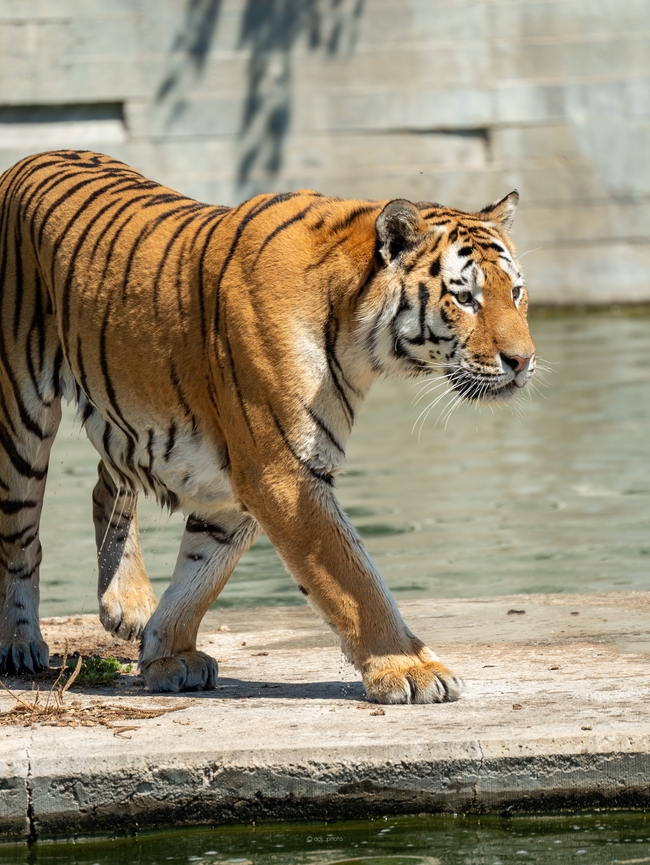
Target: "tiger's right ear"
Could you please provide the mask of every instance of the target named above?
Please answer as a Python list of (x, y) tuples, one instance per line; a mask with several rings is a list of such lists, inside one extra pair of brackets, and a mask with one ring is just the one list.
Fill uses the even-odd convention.
[(408, 200), (397, 199), (388, 203), (376, 219), (377, 247), (379, 254), (386, 265), (390, 264), (403, 250), (414, 244), (421, 232), (426, 231), (426, 224), (416, 206)]

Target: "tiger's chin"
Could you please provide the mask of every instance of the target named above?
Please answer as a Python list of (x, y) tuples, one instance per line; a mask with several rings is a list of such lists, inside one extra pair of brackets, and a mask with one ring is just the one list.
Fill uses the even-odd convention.
[(460, 383), (452, 382), (455, 391), (459, 393), (463, 396), (465, 402), (474, 403), (483, 403), (508, 401), (523, 387), (527, 384), (527, 381), (522, 385), (513, 380), (503, 383), (487, 384), (483, 378), (482, 380), (465, 382)]

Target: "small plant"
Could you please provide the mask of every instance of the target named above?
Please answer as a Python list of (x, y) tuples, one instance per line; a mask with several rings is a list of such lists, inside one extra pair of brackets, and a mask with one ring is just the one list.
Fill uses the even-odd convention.
[[(110, 684), (117, 678), (120, 673), (127, 673), (132, 671), (132, 664), (122, 665), (115, 657), (111, 656), (107, 658), (93, 657), (84, 658), (82, 663), (81, 668), (76, 679), (79, 684), (84, 685), (95, 685)], [(67, 668), (72, 673), (77, 664), (78, 659), (72, 658), (67, 659)]]
[[(66, 693), (77, 679), (81, 679), (82, 667), (94, 678), (85, 680), (88, 684), (111, 682), (123, 668), (124, 672), (130, 671), (131, 664), (123, 666), (113, 657), (83, 659), (80, 655), (74, 659), (68, 659), (68, 646), (67, 640), (61, 670), (50, 691), (45, 694), (45, 703), (41, 702), (41, 691), (23, 692), (21, 696), (14, 694), (0, 679), (0, 687), (14, 699), (15, 705), (8, 710), (0, 713), (0, 726), (20, 725), (29, 726), (37, 724), (66, 727), (91, 726), (102, 725), (114, 730), (114, 736), (122, 736), (125, 731), (140, 729), (132, 726), (116, 726), (115, 722), (155, 718), (167, 713), (179, 711), (189, 707), (189, 703), (171, 707), (150, 709), (137, 707), (108, 705), (98, 701), (84, 706), (78, 701), (66, 702)], [(73, 668), (65, 684), (63, 680), (64, 672)], [(103, 676), (111, 675), (109, 679), (102, 678), (98, 679), (96, 675)]]

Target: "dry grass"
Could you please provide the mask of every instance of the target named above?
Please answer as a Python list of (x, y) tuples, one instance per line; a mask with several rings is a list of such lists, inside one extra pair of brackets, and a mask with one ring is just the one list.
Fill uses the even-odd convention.
[(68, 648), (66, 644), (61, 672), (49, 690), (43, 694), (40, 689), (30, 692), (23, 692), (20, 696), (13, 692), (0, 680), (0, 686), (15, 700), (15, 704), (11, 709), (0, 713), (0, 726), (31, 726), (36, 724), (49, 726), (70, 727), (92, 727), (100, 725), (113, 729), (116, 736), (138, 727), (117, 725), (120, 722), (155, 718), (167, 713), (186, 709), (191, 704), (187, 703), (170, 708), (150, 709), (129, 706), (113, 705), (98, 701), (85, 705), (75, 700), (68, 700), (66, 694), (80, 674), (83, 658), (79, 656), (74, 670), (64, 685), (61, 679), (67, 671)]

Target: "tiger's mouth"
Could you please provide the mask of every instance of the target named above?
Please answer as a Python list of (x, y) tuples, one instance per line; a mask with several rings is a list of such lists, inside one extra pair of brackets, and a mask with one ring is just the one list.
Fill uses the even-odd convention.
[(501, 373), (493, 374), (477, 373), (461, 368), (447, 370), (445, 374), (454, 391), (462, 395), (466, 402), (485, 402), (505, 400), (510, 399), (523, 386), (528, 383), (529, 377), (522, 384), (516, 383), (515, 378), (507, 378)]

